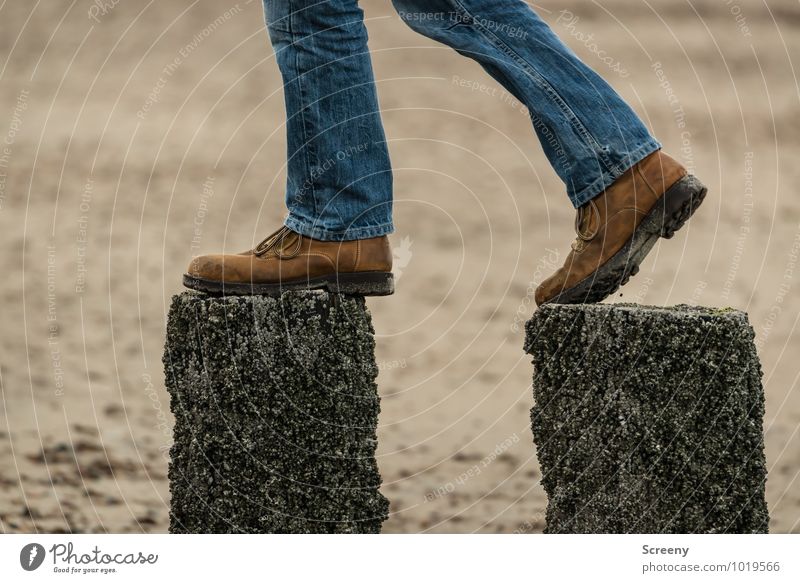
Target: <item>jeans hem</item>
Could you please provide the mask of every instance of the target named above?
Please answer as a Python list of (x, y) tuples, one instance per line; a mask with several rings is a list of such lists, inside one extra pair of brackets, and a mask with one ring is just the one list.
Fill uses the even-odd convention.
[(394, 232), (393, 222), (390, 222), (372, 226), (354, 227), (348, 228), (344, 230), (330, 230), (308, 222), (293, 215), (289, 214), (284, 221), (284, 225), (293, 231), (310, 238), (325, 241), (343, 241), (363, 239), (382, 236)]
[(579, 208), (603, 192), (623, 174), (633, 166), (649, 155), (661, 149), (662, 145), (657, 140), (653, 140), (644, 144), (635, 150), (626, 154), (622, 160), (608, 170), (603, 172), (600, 177), (588, 186), (576, 193), (570, 193), (569, 197), (574, 207)]

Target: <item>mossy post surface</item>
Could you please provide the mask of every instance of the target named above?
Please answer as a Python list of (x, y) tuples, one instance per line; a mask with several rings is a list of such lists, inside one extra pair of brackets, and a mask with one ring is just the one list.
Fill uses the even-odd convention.
[(542, 471), (542, 482), (549, 499), (546, 533), (767, 533), (769, 517), (765, 500), (766, 465), (763, 450), (764, 401), (760, 365), (745, 312), (680, 306), (598, 305), (545, 305), (527, 322), (525, 351), (532, 355), (535, 368), (533, 387), (535, 403), (531, 413), (533, 434)]
[(380, 478), (375, 458), (377, 417), (379, 412), (372, 322), (363, 298), (316, 292), (288, 292), (279, 297), (216, 297), (189, 291), (174, 297), (168, 318), (164, 365), (175, 425), (169, 472), (171, 495), (170, 533), (378, 533), (389, 509), (387, 501), (379, 492)]

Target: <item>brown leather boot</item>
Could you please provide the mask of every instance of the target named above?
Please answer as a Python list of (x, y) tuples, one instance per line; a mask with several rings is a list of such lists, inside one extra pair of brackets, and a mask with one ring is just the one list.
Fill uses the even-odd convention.
[(392, 272), (392, 252), (386, 236), (350, 241), (322, 241), (303, 236), (283, 226), (253, 249), (239, 254), (221, 254), (198, 256), (192, 260), (182, 282), (186, 287), (200, 291), (230, 295), (247, 295), (256, 294), (277, 295), (284, 291), (304, 289), (324, 289), (331, 292), (359, 295), (391, 295), (395, 289)]
[(571, 251), (562, 267), (536, 289), (535, 298), (538, 305), (546, 303), (593, 303), (605, 299), (638, 272), (640, 263), (660, 237), (670, 238), (689, 218), (704, 200), (707, 189), (678, 162), (659, 150), (633, 166), (602, 193), (577, 210), (576, 222), (577, 239), (573, 242)]

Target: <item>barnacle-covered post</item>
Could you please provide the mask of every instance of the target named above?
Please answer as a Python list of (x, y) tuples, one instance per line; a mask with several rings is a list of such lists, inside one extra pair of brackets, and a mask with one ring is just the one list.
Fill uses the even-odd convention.
[(389, 505), (379, 491), (381, 481), (375, 458), (377, 417), (379, 412), (374, 351), (374, 329), (363, 297), (311, 292), (287, 292), (278, 297), (257, 296), (227, 297), (188, 292), (174, 296), (168, 318), (166, 346), (163, 359), (175, 422), (169, 474), (171, 494), (170, 533), (379, 533)]
[(549, 498), (546, 533), (767, 533), (769, 520), (765, 497), (766, 470), (763, 434), (764, 396), (761, 381), (761, 369), (747, 315), (741, 311), (682, 306), (663, 308), (634, 305), (543, 305), (527, 323), (525, 350), (532, 355), (535, 368), (533, 385), (535, 404), (531, 413), (533, 434), (542, 471), (542, 482)]

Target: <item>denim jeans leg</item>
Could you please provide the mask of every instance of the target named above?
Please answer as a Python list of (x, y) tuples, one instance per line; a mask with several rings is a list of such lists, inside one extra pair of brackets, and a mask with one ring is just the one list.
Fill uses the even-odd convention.
[(492, 76), (528, 108), (537, 135), (554, 169), (564, 182), (571, 202), (577, 208), (600, 193), (635, 163), (662, 147), (637, 116), (612, 87), (580, 60), (523, 0), (392, 0), (402, 19), (417, 32), (447, 45), (477, 61)]
[(283, 80), (287, 116), (288, 174), (286, 191), (287, 217), (284, 225), (304, 235), (321, 240), (348, 240), (379, 236), (392, 232), (392, 175), (385, 135), (382, 125), (362, 12), (356, 0), (263, 0), (268, 31)]

